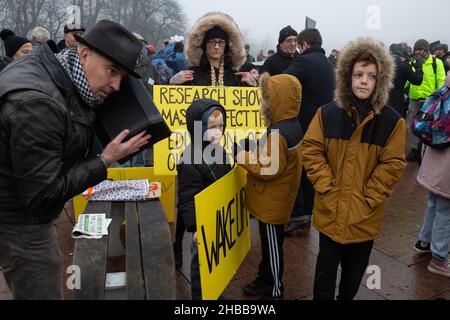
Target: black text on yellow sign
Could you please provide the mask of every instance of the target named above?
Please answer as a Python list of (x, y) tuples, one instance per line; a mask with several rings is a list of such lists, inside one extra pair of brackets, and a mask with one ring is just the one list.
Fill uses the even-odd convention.
[(234, 87), (224, 87), (220, 88), (214, 87), (170, 86), (154, 86), (154, 100), (163, 118), (169, 126), (173, 133), (171, 137), (155, 145), (154, 153), (155, 161), (155, 172), (159, 175), (176, 175), (176, 165), (179, 163), (182, 152), (190, 142), (190, 136), (187, 132), (186, 117), (188, 107), (195, 101), (199, 99), (212, 99), (217, 101), (223, 105), (226, 111), (226, 129), (222, 140), (222, 144), (228, 152), (233, 144), (233, 143), (245, 138), (253, 138), (258, 139), (265, 131), (265, 125), (259, 110), (261, 106), (261, 101), (260, 90), (256, 88)]
[(235, 196), (229, 202), (227, 206), (224, 206), (216, 211), (216, 229), (214, 235), (212, 232), (208, 233), (203, 225), (201, 227), (202, 239), (209, 271), (210, 275), (213, 271), (213, 268), (219, 266), (221, 258), (226, 258), (228, 252), (235, 246), (236, 242), (241, 236), (245, 230), (249, 228), (249, 216), (246, 208), (245, 207), (245, 190), (243, 187), (240, 192), (235, 194)]
[[(259, 110), (245, 110), (228, 109), (226, 112), (226, 120), (228, 128), (241, 128), (258, 127), (256, 128), (265, 127)], [(161, 112), (163, 119), (167, 122), (170, 127), (177, 128), (186, 126), (186, 113), (187, 109), (168, 109), (164, 108)]]
[(189, 105), (198, 100), (203, 99), (212, 99), (217, 101), (224, 106), (232, 105), (237, 106), (242, 106), (253, 107), (261, 105), (261, 100), (258, 91), (254, 90), (243, 90), (239, 88), (231, 89), (231, 94), (227, 93), (230, 91), (225, 88), (215, 88), (205, 87), (201, 88), (193, 87), (162, 87), (159, 91), (159, 96), (155, 99), (163, 105)]

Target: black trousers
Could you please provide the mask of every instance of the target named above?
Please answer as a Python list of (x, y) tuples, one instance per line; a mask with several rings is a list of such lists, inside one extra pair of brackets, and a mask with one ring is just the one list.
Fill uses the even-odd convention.
[(284, 225), (274, 225), (266, 224), (260, 221), (259, 222), (259, 229), (261, 246), (262, 258), (259, 267), (258, 277), (263, 278), (265, 285), (266, 295), (274, 297), (282, 297), (284, 289), (282, 282), (284, 267), (284, 256), (283, 252), (284, 232)]
[(53, 222), (43, 225), (24, 225), (20, 226), (4, 225), (0, 225), (0, 268), (3, 269), (4, 276), (13, 296), (17, 300), (63, 300), (63, 295), (62, 258), (57, 236), (57, 229), (55, 223)]
[(199, 257), (198, 252), (198, 246), (193, 242), (191, 246), (191, 286), (192, 300), (202, 300), (201, 278), (200, 273)]
[(175, 245), (179, 245), (181, 248), (183, 240), (185, 232), (185, 227), (183, 219), (181, 213), (177, 213), (176, 222), (175, 242)]
[(334, 241), (322, 233), (320, 235), (320, 249), (316, 264), (314, 288), (314, 300), (334, 300), (335, 296), (337, 273), (339, 263), (341, 266), (341, 280), (339, 286), (339, 292), (337, 300), (353, 300), (359, 289), (363, 277), (367, 268), (374, 241), (355, 244), (348, 244), (344, 245)]

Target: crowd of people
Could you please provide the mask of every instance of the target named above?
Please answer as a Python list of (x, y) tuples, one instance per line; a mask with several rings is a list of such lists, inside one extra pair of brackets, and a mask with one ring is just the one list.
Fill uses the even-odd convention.
[[(403, 43), (391, 45), (389, 49), (373, 39), (358, 39), (326, 56), (319, 29), (306, 29), (298, 33), (289, 25), (279, 31), (277, 49), (269, 58), (262, 49), (256, 58), (252, 56), (235, 21), (226, 14), (215, 12), (201, 17), (186, 36), (173, 36), (158, 51), (141, 36), (112, 21), (102, 20), (87, 32), (81, 25), (65, 25), (63, 42), (56, 44), (42, 26), (33, 29), (31, 41), (5, 28), (0, 34), (6, 53), (0, 65), (0, 266), (15, 299), (62, 299), (61, 259), (54, 222), (67, 201), (106, 178), (108, 168), (118, 161), (138, 151), (151, 137), (144, 132), (127, 141), (127, 129), (102, 150), (93, 147), (96, 139), (94, 133), (95, 109), (112, 93), (120, 90), (121, 81), (127, 74), (141, 79), (151, 94), (154, 84), (224, 87), (261, 87), (262, 113), (268, 132), (261, 141), (242, 140), (234, 146), (231, 156), (219, 144), (227, 129), (227, 112), (219, 102), (212, 100), (197, 100), (187, 109), (186, 122), (191, 141), (178, 164), (178, 198), (174, 253), (177, 268), (182, 265), (182, 242), (186, 231), (192, 233), (191, 268), (192, 299), (202, 299), (194, 196), (227, 174), (232, 168), (226, 159), (233, 156), (247, 172), (246, 206), (259, 223), (261, 254), (257, 277), (243, 288), (244, 295), (282, 300), (284, 292), (283, 237), (298, 237), (314, 226), (320, 235), (314, 282), (314, 300), (334, 300), (338, 266), (342, 268), (337, 300), (351, 300), (355, 297), (368, 264), (374, 241), (380, 236), (385, 204), (403, 173), (408, 161), (423, 160), (418, 181), (430, 192), (423, 228), (414, 247), (418, 253), (432, 253), (429, 271), (450, 278), (448, 258), (450, 234), (450, 148), (440, 149), (427, 148), (423, 159), (419, 151), (420, 141), (411, 134), (411, 146), (406, 146), (408, 131), (428, 97), (442, 87), (450, 87), (450, 54), (445, 43), (431, 49), (428, 41), (419, 38), (412, 49)], [(193, 156), (212, 146), (216, 157), (195, 163)], [(147, 156), (141, 154), (132, 159), (129, 166), (146, 166)], [(201, 127), (202, 139), (195, 138), (197, 123)], [(275, 161), (277, 170), (267, 170)]]

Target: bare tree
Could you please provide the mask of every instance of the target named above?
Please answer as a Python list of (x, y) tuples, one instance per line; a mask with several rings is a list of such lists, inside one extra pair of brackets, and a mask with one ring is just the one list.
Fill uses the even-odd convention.
[(109, 2), (108, 12), (110, 17), (122, 24), (128, 29), (141, 34), (154, 45), (161, 45), (165, 39), (176, 34), (184, 34), (185, 30), (186, 18), (180, 6), (177, 1), (171, 0), (114, 0)]
[(0, 27), (13, 30), (18, 35), (25, 36), (36, 26), (40, 25), (48, 29), (53, 39), (57, 40), (63, 36), (62, 29), (68, 18), (67, 8), (71, 5), (79, 5), (81, 16), (81, 23), (89, 30), (99, 19), (109, 19), (120, 23), (131, 31), (140, 33), (155, 46), (161, 45), (164, 40), (176, 34), (184, 34), (186, 19), (182, 9), (177, 0), (51, 0), (0, 0)]
[(47, 15), (46, 23), (44, 22), (43, 24), (49, 31), (51, 35), (51, 38), (57, 41), (62, 37), (62, 32), (63, 28), (66, 23), (67, 19), (67, 8), (70, 4), (69, 0), (64, 1), (62, 0), (51, 0), (47, 1), (45, 10)]
[(46, 0), (2, 0), (0, 6), (0, 16), (2, 19), (2, 26), (5, 27), (5, 26), (20, 35), (25, 35), (33, 28), (38, 24), (39, 17), (41, 16), (44, 6)]
[[(165, 39), (176, 34), (184, 34), (185, 30), (186, 18), (182, 11), (181, 7), (176, 1), (170, 0), (166, 1), (162, 0), (158, 0), (159, 4), (160, 11), (156, 14), (155, 23), (152, 30), (148, 29), (147, 33), (149, 38), (156, 44), (160, 44)], [(149, 25), (150, 29), (153, 25)]]

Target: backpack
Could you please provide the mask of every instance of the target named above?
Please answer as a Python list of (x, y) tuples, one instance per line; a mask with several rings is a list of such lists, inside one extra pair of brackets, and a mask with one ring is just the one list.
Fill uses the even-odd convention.
[(450, 146), (450, 90), (445, 86), (438, 90), (428, 98), (422, 107), (414, 117), (411, 127), (412, 133), (422, 141), (426, 145), (436, 149), (441, 149)]

